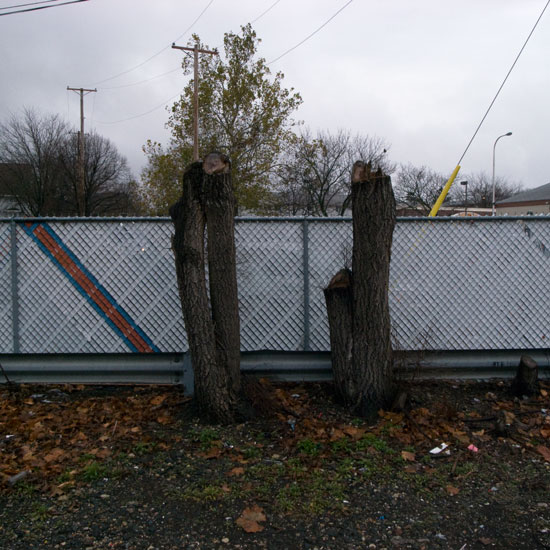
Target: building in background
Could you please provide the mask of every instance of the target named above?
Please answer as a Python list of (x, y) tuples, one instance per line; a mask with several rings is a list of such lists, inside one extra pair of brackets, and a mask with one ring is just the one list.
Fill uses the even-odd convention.
[(496, 203), (496, 215), (550, 215), (550, 183), (535, 188), (523, 191)]

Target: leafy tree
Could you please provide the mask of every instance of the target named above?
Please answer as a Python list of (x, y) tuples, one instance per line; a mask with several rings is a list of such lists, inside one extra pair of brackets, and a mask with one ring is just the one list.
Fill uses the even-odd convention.
[[(13, 196), (24, 214), (34, 216), (57, 216), (77, 214), (78, 150), (77, 133), (57, 115), (42, 115), (31, 109), (24, 109), (21, 115), (13, 115), (5, 122), (0, 123), (0, 161), (3, 165), (3, 171), (7, 176), (2, 185), (1, 193)], [(110, 215), (132, 213), (136, 212), (136, 187), (125, 159), (108, 139), (93, 132), (86, 136), (85, 163), (85, 215)]]
[(145, 207), (148, 213), (154, 215), (165, 215), (171, 205), (177, 202), (182, 193), (182, 180), (185, 168), (192, 161), (192, 151), (189, 147), (181, 148), (174, 142), (166, 149), (159, 143), (148, 140), (143, 149), (148, 158), (148, 163), (142, 171), (141, 178), (142, 185), (141, 190), (142, 198), (146, 205)]
[[(241, 28), (241, 34), (228, 33), (224, 34), (224, 48), (225, 60), (216, 55), (200, 55), (199, 78), (199, 148), (201, 158), (212, 151), (220, 151), (230, 158), (232, 165), (232, 178), (238, 206), (245, 209), (259, 210), (269, 193), (270, 176), (284, 146), (292, 136), (291, 130), (295, 123), (290, 116), (302, 102), (300, 95), (282, 86), (283, 74), (279, 72), (272, 79), (264, 58), (256, 58), (259, 40), (250, 24)], [(152, 179), (158, 175), (155, 169), (155, 162), (162, 160), (162, 154), (182, 155), (182, 160), (186, 160), (192, 148), (193, 122), (193, 79), (185, 87), (181, 98), (172, 107), (168, 125), (172, 134), (172, 142), (169, 148), (159, 156), (159, 148), (146, 148), (150, 167), (145, 171), (144, 184), (150, 190), (163, 186), (166, 182), (165, 178)], [(185, 74), (192, 72), (192, 61), (186, 57), (182, 63)], [(199, 44), (199, 48), (210, 49), (207, 45), (201, 44), (199, 37), (195, 35), (189, 46)], [(176, 166), (181, 166), (181, 160), (173, 161)], [(170, 195), (163, 191), (158, 191), (158, 195)]]
[(294, 215), (298, 214), (318, 216), (341, 215), (349, 208), (351, 196), (350, 170), (354, 162), (359, 160), (384, 169), (385, 173), (390, 174), (394, 168), (385, 155), (390, 146), (383, 140), (375, 136), (361, 135), (353, 135), (348, 131), (341, 130), (336, 133), (321, 130), (314, 138), (308, 129), (291, 141), (278, 170), (278, 174), (275, 205), (280, 211)]

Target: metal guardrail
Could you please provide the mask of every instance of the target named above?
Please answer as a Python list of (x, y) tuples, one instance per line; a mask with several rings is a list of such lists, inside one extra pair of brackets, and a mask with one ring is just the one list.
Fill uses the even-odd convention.
[[(182, 384), (188, 394), (193, 392), (193, 373), (189, 354), (110, 355), (5, 355), (1, 357), (3, 370), (10, 381), (20, 383), (51, 384), (55, 383), (110, 384)], [(425, 352), (414, 354), (397, 354), (398, 376), (426, 379), (476, 379), (509, 378), (515, 374), (520, 358), (524, 353), (521, 349), (491, 352), (460, 351), (450, 352)], [(243, 374), (283, 381), (329, 381), (333, 379), (329, 352), (298, 352), (292, 353), (250, 352), (241, 354), (241, 370)], [(529, 355), (538, 363), (541, 376), (550, 376), (550, 350), (530, 350)]]

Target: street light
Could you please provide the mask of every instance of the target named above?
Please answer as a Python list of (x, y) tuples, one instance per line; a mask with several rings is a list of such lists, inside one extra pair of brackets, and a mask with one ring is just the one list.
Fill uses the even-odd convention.
[(496, 216), (496, 209), (495, 204), (496, 200), (495, 191), (495, 151), (497, 143), (502, 137), (511, 136), (512, 132), (510, 131), (498, 137), (497, 138), (494, 143), (493, 150), (492, 176), (492, 216)]
[(460, 184), (461, 185), (465, 186), (465, 208), (464, 213), (465, 217), (467, 215), (468, 199), (468, 181), (461, 181)]

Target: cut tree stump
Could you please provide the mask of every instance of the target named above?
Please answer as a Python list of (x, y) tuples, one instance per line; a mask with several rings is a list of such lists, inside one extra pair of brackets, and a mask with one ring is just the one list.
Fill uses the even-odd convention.
[[(184, 321), (194, 373), (194, 394), (201, 416), (215, 422), (228, 423), (233, 421), (240, 397), (240, 341), (234, 236), (234, 208), (229, 159), (218, 153), (211, 153), (204, 161), (191, 164), (184, 174), (182, 198), (169, 209), (175, 231), (172, 243), (175, 259), (177, 279)], [(206, 257), (209, 269), (209, 286), (207, 290), (205, 267)], [(205, 252), (205, 229), (208, 233), (208, 250)]]
[(396, 388), (393, 373), (393, 365), (388, 298), (389, 274), (392, 238), (395, 224), (395, 201), (390, 177), (362, 162), (355, 162), (352, 172), (352, 195), (353, 246), (352, 269), (339, 271), (324, 291), (329, 322), (333, 372), (336, 391), (354, 413), (366, 417), (374, 416), (380, 408), (390, 408), (395, 398)]
[(520, 397), (524, 395), (531, 396), (538, 392), (538, 363), (528, 355), (522, 355), (511, 388), (514, 395)]

